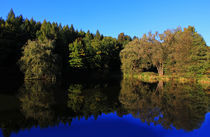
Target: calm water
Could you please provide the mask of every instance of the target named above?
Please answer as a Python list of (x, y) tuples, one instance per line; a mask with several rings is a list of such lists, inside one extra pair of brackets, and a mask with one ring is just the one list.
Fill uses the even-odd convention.
[(118, 76), (110, 76), (94, 78), (87, 77), (82, 80), (66, 81), (61, 81), (54, 83), (39, 81), (28, 81), (23, 83), (18, 81), (5, 81), (0, 88), (0, 137), (88, 137), (174, 137), (209, 137), (210, 125), (210, 104), (209, 106), (210, 98), (207, 93), (208, 88), (204, 88), (199, 85), (191, 84), (178, 84), (173, 82), (167, 83), (146, 83), (136, 80), (129, 79), (123, 80)]

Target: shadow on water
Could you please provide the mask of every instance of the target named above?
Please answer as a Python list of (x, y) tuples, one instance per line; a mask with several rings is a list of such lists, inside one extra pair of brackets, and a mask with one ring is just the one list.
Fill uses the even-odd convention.
[[(37, 81), (25, 81), (24, 83), (13, 95), (4, 93), (0, 94), (1, 101), (0, 102), (0, 127), (4, 137), (9, 137), (13, 133), (19, 133), (20, 130), (30, 129), (36, 127), (45, 128), (57, 126), (61, 124), (66, 124), (70, 125), (75, 118), (80, 119), (84, 118), (87, 119), (92, 117), (96, 120), (104, 114), (116, 113), (119, 118), (131, 113), (134, 118), (139, 118), (141, 122), (152, 123), (156, 125), (158, 124), (167, 129), (173, 127), (177, 129), (183, 129), (187, 131), (191, 131), (200, 127), (205, 119), (205, 115), (208, 111), (208, 102), (210, 100), (200, 85), (178, 84), (173, 82), (169, 83), (146, 83), (132, 79), (125, 79), (121, 80), (121, 76), (111, 75), (113, 76), (108, 75), (104, 76), (100, 75), (100, 78), (95, 79), (88, 76), (82, 80), (76, 79), (75, 81), (71, 80), (67, 80), (55, 82)], [(109, 132), (113, 130), (118, 131), (117, 127), (122, 121), (114, 123), (114, 120), (112, 124), (113, 129)], [(147, 129), (142, 128), (140, 129), (135, 129), (138, 127), (133, 127), (133, 133), (141, 130), (147, 132)], [(150, 136), (159, 136), (151, 133)], [(92, 135), (94, 133), (86, 133)]]

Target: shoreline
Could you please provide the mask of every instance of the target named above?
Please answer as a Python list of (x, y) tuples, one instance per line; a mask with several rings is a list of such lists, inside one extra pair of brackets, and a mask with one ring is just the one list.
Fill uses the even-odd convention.
[(175, 81), (181, 83), (188, 83), (190, 82), (202, 84), (206, 84), (210, 86), (210, 78), (206, 75), (205, 75), (198, 77), (187, 77), (175, 75), (167, 75), (159, 76), (158, 74), (151, 72), (142, 72), (144, 73), (134, 74), (123, 74), (124, 78), (135, 78), (143, 81), (152, 83), (160, 81), (167, 82), (171, 81)]

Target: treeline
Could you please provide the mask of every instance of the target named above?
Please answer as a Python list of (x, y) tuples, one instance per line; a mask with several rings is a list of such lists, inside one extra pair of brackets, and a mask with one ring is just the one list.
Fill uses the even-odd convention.
[(119, 34), (118, 38), (107, 37), (100, 34), (98, 30), (95, 35), (89, 31), (85, 32), (81, 30), (79, 31), (74, 29), (73, 25), (69, 26), (67, 25), (63, 26), (55, 22), (51, 23), (45, 20), (41, 23), (36, 21), (32, 19), (24, 19), (22, 15), (16, 17), (12, 9), (8, 15), (6, 20), (0, 18), (0, 65), (1, 71), (8, 70), (16, 68), (21, 70), (25, 75), (25, 79), (53, 79), (58, 76), (64, 75), (71, 71), (95, 71), (114, 70), (120, 68), (120, 62), (119, 53), (125, 44), (132, 40), (130, 36), (124, 35), (124, 33)]
[(123, 73), (137, 73), (147, 71), (157, 71), (161, 75), (167, 74), (172, 75), (198, 75), (209, 74), (210, 70), (210, 55), (209, 48), (201, 35), (196, 32), (194, 27), (188, 26), (190, 27), (184, 29), (178, 28), (174, 30), (167, 30), (162, 34), (155, 33), (155, 34), (150, 33), (139, 39), (136, 37), (132, 38), (124, 33), (120, 33), (117, 38), (108, 37), (101, 35), (99, 31), (94, 34), (89, 31), (85, 32), (81, 30), (79, 31), (74, 29), (73, 25), (69, 26), (67, 25), (63, 26), (55, 22), (51, 23), (45, 20), (41, 23), (31, 19), (24, 19), (22, 15), (16, 17), (12, 9), (5, 20), (0, 17), (0, 71), (7, 75), (6, 71), (18, 71), (20, 70), (24, 73), (25, 79), (55, 79), (56, 77), (65, 76), (70, 72), (81, 71), (94, 71), (117, 70), (121, 66)]
[(165, 74), (170, 75), (176, 75), (193, 76), (198, 75), (209, 74), (210, 70), (210, 48), (206, 44), (202, 36), (196, 32), (194, 27), (190, 26), (184, 29), (178, 28), (174, 30), (167, 30), (162, 34), (154, 33), (156, 34), (149, 33), (148, 35), (144, 34), (142, 38), (134, 40), (125, 46), (125, 48), (121, 51), (120, 55), (122, 64), (121, 68), (122, 68), (123, 73), (127, 74), (130, 73), (139, 73), (147, 71), (153, 71), (153, 72), (157, 71), (160, 76)]

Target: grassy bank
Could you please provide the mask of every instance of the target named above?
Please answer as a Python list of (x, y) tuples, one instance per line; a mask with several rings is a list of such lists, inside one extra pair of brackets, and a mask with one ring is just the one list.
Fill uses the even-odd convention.
[(124, 77), (130, 77), (139, 79), (146, 82), (155, 82), (160, 81), (160, 80), (165, 82), (173, 80), (174, 81), (176, 81), (182, 83), (186, 83), (193, 82), (201, 84), (210, 85), (210, 77), (209, 75), (191, 76), (175, 75), (166, 75), (160, 76), (156, 73), (150, 72), (142, 72), (144, 73), (134, 74), (124, 74)]

